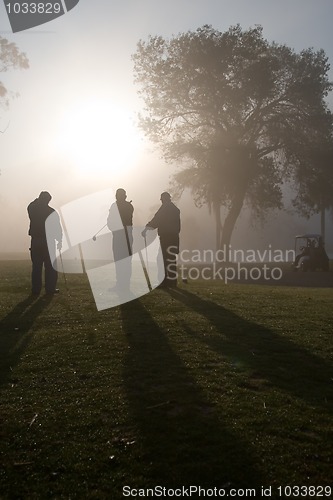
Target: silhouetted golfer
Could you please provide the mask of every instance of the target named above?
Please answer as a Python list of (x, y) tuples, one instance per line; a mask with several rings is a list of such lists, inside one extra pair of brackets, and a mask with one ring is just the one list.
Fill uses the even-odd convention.
[(134, 209), (132, 203), (126, 201), (127, 196), (125, 189), (119, 188), (116, 192), (116, 202), (111, 205), (107, 221), (107, 225), (112, 233), (112, 246), (116, 271), (116, 285), (113, 290), (123, 292), (128, 291), (130, 287), (131, 271), (131, 260), (133, 240), (133, 215)]
[(160, 240), (164, 266), (165, 277), (160, 286), (177, 286), (177, 265), (176, 261), (179, 250), (179, 235), (181, 226), (180, 217), (180, 210), (171, 201), (171, 195), (167, 192), (163, 192), (160, 198), (162, 205), (156, 213), (151, 221), (147, 223), (146, 227), (142, 233), (145, 238), (146, 231), (152, 229), (157, 229)]
[[(45, 290), (47, 294), (53, 294), (59, 292), (56, 288), (57, 278), (57, 273), (52, 264), (55, 258), (55, 241), (58, 241), (57, 249), (61, 249), (62, 241), (62, 231), (59, 216), (55, 210), (48, 205), (52, 197), (48, 192), (44, 191), (40, 193), (39, 197), (29, 204), (27, 208), (30, 221), (29, 234), (31, 237), (31, 246), (30, 250), (32, 263), (32, 295), (39, 295), (42, 288), (42, 277), (43, 265), (45, 269)], [(46, 219), (53, 213), (52, 222), (47, 235), (45, 225)]]

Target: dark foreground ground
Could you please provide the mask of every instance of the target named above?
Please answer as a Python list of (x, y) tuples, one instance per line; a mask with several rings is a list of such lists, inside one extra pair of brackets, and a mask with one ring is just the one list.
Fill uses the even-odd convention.
[[(263, 490), (269, 498), (331, 498), (333, 478), (332, 424), (333, 380), (333, 323), (332, 290), (325, 286), (309, 287), (310, 279), (323, 283), (325, 274), (288, 275), (288, 279), (305, 281), (307, 286), (278, 286), (231, 283), (227, 285), (222, 281), (190, 280), (175, 289), (159, 289), (131, 302), (98, 313), (86, 275), (67, 275), (68, 294), (63, 276), (59, 277), (60, 295), (30, 299), (30, 262), (0, 262), (0, 500), (111, 500), (146, 497), (158, 498), (158, 487), (170, 492), (160, 498), (170, 498), (185, 488), (184, 498), (211, 498), (215, 488), (224, 492), (224, 498), (262, 498)], [(203, 488), (208, 494), (187, 496), (190, 487)]]
[(293, 270), (291, 264), (281, 263), (255, 263), (251, 264), (237, 263), (223, 263), (223, 265), (209, 264), (205, 265), (189, 264), (180, 266), (180, 270), (181, 278), (188, 278), (188, 281), (195, 281), (200, 278), (208, 282), (212, 279), (223, 281), (226, 284), (241, 284), (301, 287), (321, 287), (325, 288), (333, 287), (333, 275), (332, 262), (330, 271), (324, 272), (320, 270), (303, 272)]

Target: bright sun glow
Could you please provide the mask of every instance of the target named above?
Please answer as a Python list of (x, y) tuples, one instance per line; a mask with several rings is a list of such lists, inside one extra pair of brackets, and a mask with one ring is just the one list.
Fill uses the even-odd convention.
[(67, 110), (61, 124), (61, 130), (57, 142), (57, 150), (82, 172), (96, 173), (101, 172), (121, 172), (131, 168), (139, 155), (142, 144), (140, 133), (134, 124), (130, 112), (122, 108), (113, 102), (96, 100), (78, 104)]

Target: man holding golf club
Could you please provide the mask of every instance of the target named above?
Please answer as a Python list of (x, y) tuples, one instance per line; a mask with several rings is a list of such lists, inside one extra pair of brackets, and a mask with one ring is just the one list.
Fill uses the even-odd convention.
[(112, 233), (112, 246), (116, 271), (116, 286), (111, 290), (118, 292), (124, 292), (129, 291), (130, 287), (131, 271), (131, 260), (133, 240), (133, 215), (134, 209), (132, 203), (126, 201), (127, 196), (125, 189), (119, 188), (116, 192), (116, 202), (111, 205), (107, 221), (107, 225)]
[[(32, 295), (39, 295), (42, 288), (42, 276), (43, 266), (45, 269), (45, 290), (47, 294), (52, 295), (59, 291), (56, 287), (58, 274), (53, 265), (56, 253), (55, 250), (55, 241), (58, 242), (57, 247), (60, 251), (62, 244), (62, 230), (59, 216), (55, 210), (48, 205), (52, 197), (48, 192), (42, 191), (37, 199), (29, 204), (27, 208), (30, 221), (29, 234), (31, 237), (31, 245), (30, 249), (32, 265)], [(52, 213), (52, 223), (48, 229), (48, 234), (46, 237), (46, 227), (45, 229), (46, 220)]]
[(142, 232), (142, 236), (145, 237), (147, 230), (157, 229), (160, 240), (161, 250), (163, 259), (165, 276), (163, 281), (161, 282), (160, 287), (177, 286), (177, 264), (176, 259), (179, 252), (179, 235), (181, 226), (180, 217), (180, 210), (171, 201), (171, 195), (167, 192), (163, 192), (160, 198), (162, 205), (156, 213), (151, 221), (147, 223), (146, 227)]

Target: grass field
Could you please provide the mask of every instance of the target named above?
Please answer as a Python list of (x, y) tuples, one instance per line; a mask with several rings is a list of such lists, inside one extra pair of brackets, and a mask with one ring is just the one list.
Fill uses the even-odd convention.
[(332, 289), (233, 284), (227, 285), (220, 281), (195, 281), (171, 291), (156, 290), (140, 299), (106, 311), (97, 312), (87, 279), (82, 275), (67, 275), (69, 295), (61, 275), (58, 279), (62, 294), (50, 299), (43, 296), (34, 301), (30, 301), (30, 262), (1, 261), (0, 269), (0, 499), (120, 499), (125, 485), (138, 490), (162, 485), (168, 489), (196, 485), (205, 488), (224, 488), (227, 495), (238, 489), (239, 496), (251, 496), (245, 490), (254, 488), (259, 499), (261, 487), (272, 487), (270, 498), (297, 498), (284, 489), (279, 493), (278, 486), (316, 486), (316, 497), (309, 489), (307, 498), (330, 498), (328, 489), (321, 491), (319, 486), (333, 486), (332, 422), (333, 370), (333, 324)]

